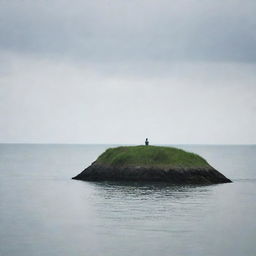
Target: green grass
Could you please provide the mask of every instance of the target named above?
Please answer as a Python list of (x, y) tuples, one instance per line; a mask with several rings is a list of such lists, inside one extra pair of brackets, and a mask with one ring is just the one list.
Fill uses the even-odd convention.
[(153, 146), (122, 146), (124, 147), (108, 148), (104, 153), (100, 155), (96, 161), (97, 163), (102, 164), (121, 167), (128, 166), (163, 167), (208, 167), (209, 165), (205, 159), (196, 154), (187, 152), (183, 150), (171, 147)]

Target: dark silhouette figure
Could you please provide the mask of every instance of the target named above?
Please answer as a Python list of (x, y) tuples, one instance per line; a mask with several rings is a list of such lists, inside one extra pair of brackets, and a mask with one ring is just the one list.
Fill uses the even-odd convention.
[(150, 145), (149, 144), (148, 138), (146, 138), (145, 143), (146, 146)]

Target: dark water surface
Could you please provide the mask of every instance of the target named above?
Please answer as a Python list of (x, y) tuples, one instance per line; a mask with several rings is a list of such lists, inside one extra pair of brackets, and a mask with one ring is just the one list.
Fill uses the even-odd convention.
[(207, 161), (230, 179), (235, 183), (207, 186), (176, 186), (164, 184), (150, 183), (139, 184), (133, 183), (98, 183), (70, 180), (92, 161), (110, 145), (0, 145), (0, 256), (7, 256), (127, 256), (183, 255), (196, 256), (227, 255), (256, 256), (256, 250), (256, 146), (178, 146), (206, 157)]

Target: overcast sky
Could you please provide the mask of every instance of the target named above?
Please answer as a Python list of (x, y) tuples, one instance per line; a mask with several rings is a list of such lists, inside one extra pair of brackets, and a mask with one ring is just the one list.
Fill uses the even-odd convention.
[(123, 143), (142, 144), (147, 136), (152, 144), (256, 144), (256, 0), (113, 0), (0, 0), (0, 143)]

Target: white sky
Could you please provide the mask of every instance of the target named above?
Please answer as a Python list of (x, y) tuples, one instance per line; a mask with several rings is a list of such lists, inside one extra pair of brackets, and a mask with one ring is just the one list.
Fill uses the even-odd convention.
[(153, 144), (256, 144), (256, 138), (256, 5), (256, 1), (221, 0), (211, 0), (199, 1), (194, 0), (154, 1), (150, 0), (112, 1), (108, 0), (84, 1), (44, 0), (0, 1), (0, 142), (37, 143), (130, 143), (141, 144), (147, 136)]

